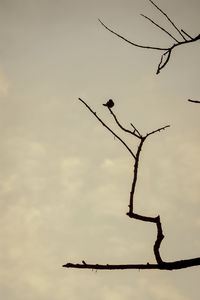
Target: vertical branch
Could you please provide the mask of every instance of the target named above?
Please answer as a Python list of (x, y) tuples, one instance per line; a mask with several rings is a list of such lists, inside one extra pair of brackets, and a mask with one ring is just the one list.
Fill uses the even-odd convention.
[(135, 162), (134, 167), (134, 172), (132, 184), (130, 195), (130, 201), (128, 207), (129, 205), (129, 214), (133, 213), (133, 203), (134, 195), (136, 187), (138, 172), (139, 161), (140, 155), (144, 141), (145, 141), (145, 137), (141, 137), (141, 138), (136, 154)]
[(159, 251), (161, 243), (164, 237), (160, 220), (160, 216), (154, 217), (149, 217), (140, 215), (135, 213), (133, 203), (135, 190), (137, 181), (138, 171), (139, 161), (142, 148), (143, 144), (147, 137), (161, 131), (162, 130), (164, 130), (170, 126), (168, 125), (163, 127), (162, 127), (146, 134), (145, 136), (141, 136), (140, 141), (136, 155), (135, 159), (134, 170), (133, 180), (130, 195), (129, 212), (126, 214), (131, 218), (132, 218), (147, 222), (155, 223), (157, 228), (157, 237), (153, 247), (155, 258), (158, 264), (162, 264), (163, 262)]
[(163, 263), (163, 261), (160, 255), (160, 252), (159, 251), (161, 243), (164, 237), (162, 230), (162, 226), (160, 220), (160, 216), (158, 216), (155, 218), (155, 222), (157, 227), (157, 238), (154, 245), (154, 253), (156, 260), (158, 263), (159, 264)]

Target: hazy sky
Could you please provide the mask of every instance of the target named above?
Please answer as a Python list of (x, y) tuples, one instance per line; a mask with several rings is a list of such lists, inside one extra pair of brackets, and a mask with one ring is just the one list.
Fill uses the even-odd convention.
[[(1, 125), (0, 170), (0, 237), (1, 243), (0, 298), (8, 300), (125, 300), (139, 299), (144, 300), (198, 300), (200, 291), (199, 283), (200, 267), (176, 271), (110, 271), (72, 270), (61, 267), (67, 262), (110, 263), (154, 263), (153, 246), (156, 235), (155, 226), (131, 219), (126, 216), (128, 205), (133, 164), (130, 155), (116, 139), (102, 127), (77, 99), (81, 97), (114, 129), (118, 131), (109, 113), (101, 104), (111, 98), (115, 101), (114, 111), (122, 123), (128, 128), (132, 122), (143, 134), (171, 123), (171, 128), (148, 138), (142, 153), (135, 203), (136, 212), (153, 216), (160, 214), (165, 236), (160, 250), (163, 259), (168, 261), (200, 256), (200, 242), (199, 238), (200, 224), (200, 199), (199, 195), (200, 177), (200, 106), (188, 102), (187, 98), (200, 99), (199, 79), (200, 71), (199, 42), (176, 48), (168, 64), (159, 75), (155, 75), (161, 52), (136, 48), (124, 42), (107, 31), (98, 23), (98, 17), (112, 28), (132, 40), (141, 44), (164, 47), (172, 44), (172, 39), (139, 15), (143, 12), (177, 36), (176, 32), (147, 0), (0, 0), (0, 121)], [(192, 35), (199, 35), (199, 0), (157, 0), (156, 2), (179, 26)], [(127, 139), (129, 145), (136, 149), (138, 141)]]

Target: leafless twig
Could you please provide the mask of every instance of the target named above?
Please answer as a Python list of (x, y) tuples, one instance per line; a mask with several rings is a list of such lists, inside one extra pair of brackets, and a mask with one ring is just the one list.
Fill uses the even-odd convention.
[[(99, 19), (99, 21), (102, 25), (105, 28), (112, 33), (128, 43), (134, 46), (142, 48), (156, 50), (160, 51), (164, 51), (164, 52), (161, 56), (161, 58), (157, 68), (156, 74), (159, 74), (162, 69), (166, 66), (170, 59), (172, 51), (175, 47), (185, 44), (194, 42), (200, 39), (200, 34), (195, 37), (192, 37), (182, 29), (180, 30), (164, 11), (159, 8), (152, 0), (149, 0), (152, 5), (163, 14), (180, 35), (182, 39), (182, 41), (178, 41), (174, 36), (165, 29), (156, 23), (150, 18), (142, 14), (142, 16), (148, 20), (161, 30), (163, 31), (171, 37), (175, 42), (173, 45), (166, 48), (153, 46), (148, 46), (140, 45), (134, 42), (133, 42), (111, 29), (107, 26)], [(185, 36), (187, 36), (187, 40), (186, 38)]]
[(154, 7), (156, 7), (156, 9), (158, 9), (167, 19), (177, 31), (182, 37), (185, 41), (186, 40), (184, 36), (183, 36), (181, 32), (178, 28), (174, 23), (165, 12), (161, 9), (151, 0), (149, 0)]
[(82, 102), (88, 109), (98, 120), (103, 126), (107, 128), (107, 130), (111, 132), (126, 148), (132, 156), (133, 157), (135, 158), (135, 156), (131, 149), (128, 146), (113, 130), (102, 121), (100, 117), (95, 113), (97, 112), (94, 112), (86, 102), (80, 98), (78, 100)]
[(177, 42), (180, 42), (173, 36), (171, 35), (173, 34), (171, 34), (165, 29), (158, 24), (156, 23), (150, 18), (142, 14), (140, 15), (142, 16), (148, 20), (156, 26), (167, 34), (174, 40)]

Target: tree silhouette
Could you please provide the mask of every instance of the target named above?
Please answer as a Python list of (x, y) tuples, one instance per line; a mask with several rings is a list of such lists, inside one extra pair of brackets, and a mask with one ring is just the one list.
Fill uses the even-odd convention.
[(118, 126), (122, 131), (127, 133), (131, 135), (139, 141), (137, 151), (134, 153), (124, 140), (109, 127), (97, 114), (83, 99), (79, 98), (79, 100), (93, 115), (114, 137), (120, 141), (132, 157), (134, 161), (133, 174), (132, 184), (130, 194), (127, 216), (134, 219), (146, 222), (155, 223), (157, 231), (157, 236), (153, 248), (154, 254), (157, 264), (136, 264), (114, 265), (108, 264), (104, 265), (100, 264), (87, 264), (84, 259), (81, 264), (68, 263), (62, 266), (68, 268), (74, 268), (97, 269), (101, 270), (104, 269), (108, 270), (125, 269), (154, 269), (169, 270), (185, 268), (200, 264), (200, 257), (170, 262), (166, 262), (161, 258), (160, 251), (160, 246), (163, 239), (164, 238), (160, 216), (152, 217), (142, 215), (135, 213), (134, 208), (134, 196), (138, 175), (139, 162), (141, 153), (144, 143), (148, 137), (165, 129), (171, 126), (167, 125), (159, 128), (144, 135), (142, 135), (138, 129), (131, 123), (132, 130), (125, 128), (119, 121), (116, 115), (113, 111), (111, 107), (106, 106)]
[[(103, 27), (113, 34), (115, 35), (126, 42), (136, 47), (164, 52), (161, 56), (156, 72), (156, 74), (159, 74), (162, 69), (167, 65), (170, 59), (172, 52), (176, 47), (195, 42), (199, 40), (200, 38), (200, 34), (196, 35), (198, 36), (193, 37), (184, 30), (183, 29), (179, 29), (177, 25), (172, 21), (166, 13), (155, 4), (152, 0), (148, 0), (160, 13), (164, 15), (164, 16), (176, 31), (178, 34), (181, 40), (178, 39), (165, 29), (150, 18), (149, 17), (142, 14), (140, 15), (143, 17), (148, 20), (154, 25), (164, 32), (166, 34), (172, 38), (175, 43), (168, 47), (164, 47), (150, 46), (140, 45), (136, 43), (131, 41), (123, 36), (119, 34), (106, 25), (99, 19), (99, 21)], [(188, 99), (189, 102), (198, 103), (200, 103), (200, 101), (198, 100), (194, 100)]]
[[(152, 264), (148, 262), (143, 264), (90, 264), (85, 261), (87, 260), (82, 260), (82, 263), (74, 263), (68, 262), (62, 266), (66, 268), (71, 268), (103, 270), (145, 269), (173, 270), (186, 268), (194, 266), (200, 265), (200, 257), (167, 262), (162, 259), (160, 252), (160, 248), (162, 241), (164, 238), (160, 216), (147, 216), (136, 213), (134, 208), (135, 192), (138, 176), (139, 165), (141, 153), (145, 142), (149, 137), (164, 130), (171, 125), (166, 125), (148, 133), (143, 134), (138, 130), (134, 124), (130, 123), (131, 129), (125, 128), (118, 119), (113, 110), (115, 105), (113, 100), (109, 99), (104, 105), (111, 115), (115, 122), (122, 132), (130, 135), (138, 141), (137, 151), (133, 151), (123, 138), (122, 138), (111, 129), (97, 114), (82, 98), (78, 99), (97, 120), (104, 127), (124, 146), (131, 156), (133, 160), (133, 175), (127, 214), (128, 217), (134, 219), (155, 224), (157, 233), (155, 242), (153, 246), (153, 250), (156, 263)], [(167, 48), (163, 48), (139, 45), (130, 41), (107, 27), (103, 22), (99, 20), (106, 29), (127, 42), (137, 47), (162, 51), (166, 51), (162, 55), (158, 66), (156, 74), (159, 74), (162, 69), (166, 66), (169, 61), (172, 52), (175, 47), (188, 43), (194, 42), (200, 39), (200, 35), (192, 37), (182, 29), (179, 29), (172, 21), (165, 12), (160, 9), (152, 0), (149, 0), (152, 5), (164, 15), (171, 24), (177, 31), (181, 37), (182, 41), (177, 40), (173, 35), (152, 20), (148, 16), (141, 15), (152, 23), (171, 37), (176, 43)], [(200, 103), (199, 100), (188, 99), (189, 102)]]

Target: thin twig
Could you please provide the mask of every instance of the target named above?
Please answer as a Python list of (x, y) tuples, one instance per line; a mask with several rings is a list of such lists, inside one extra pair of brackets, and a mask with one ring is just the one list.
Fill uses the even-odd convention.
[(133, 127), (135, 133), (136, 131), (137, 133), (141, 139), (142, 135), (140, 133), (132, 123), (129, 124)]
[(121, 129), (126, 132), (131, 134), (138, 138), (140, 138), (142, 137), (134, 132), (136, 131), (131, 131), (123, 127), (118, 120), (116, 116), (113, 112), (111, 108), (108, 107), (109, 110), (111, 114), (115, 120), (117, 124), (120, 128)]
[(156, 7), (156, 9), (158, 9), (167, 19), (177, 31), (186, 42), (186, 39), (179, 29), (178, 28), (174, 23), (173, 21), (172, 23), (172, 21), (165, 12), (158, 7), (152, 0), (148, 0), (152, 3), (152, 5)]
[[(171, 55), (171, 49), (169, 50), (162, 55), (161, 58), (160, 62), (157, 69), (156, 74), (159, 74), (162, 68), (163, 69), (165, 67), (169, 60)], [(166, 57), (166, 58), (163, 64), (163, 59), (165, 55)]]
[(80, 98), (77, 99), (82, 102), (95, 117), (99, 120), (102, 125), (108, 129), (108, 131), (110, 131), (122, 144), (126, 147), (129, 152), (134, 158), (135, 160), (135, 155), (125, 142), (108, 126), (106, 125), (96, 113), (97, 112), (94, 112), (86, 102)]
[(183, 32), (188, 38), (193, 39), (193, 37), (192, 37), (182, 29), (181, 28), (181, 32)]
[(132, 45), (136, 46), (137, 47), (148, 49), (158, 50), (162, 51), (163, 50), (168, 50), (168, 48), (162, 48), (158, 47), (146, 46), (137, 44), (133, 42), (132, 42), (121, 35), (117, 33), (108, 27), (99, 19), (99, 21), (102, 25), (104, 27), (109, 31), (123, 40), (127, 42)]
[[(183, 41), (179, 41), (171, 34), (165, 29), (156, 23), (150, 18), (142, 14), (141, 15), (145, 18), (149, 20), (151, 22), (157, 27), (163, 31), (176, 41), (176, 43), (171, 46), (167, 48), (158, 47), (146, 46), (137, 44), (129, 40), (111, 29), (107, 26), (99, 19), (99, 21), (102, 25), (105, 28), (112, 33), (126, 42), (132, 45), (140, 48), (156, 50), (162, 51), (166, 51), (162, 55), (157, 69), (156, 74), (159, 74), (162, 69), (166, 66), (170, 59), (172, 51), (175, 47), (188, 43), (194, 42), (200, 39), (200, 34), (193, 38), (183, 30), (179, 30), (178, 28), (172, 21), (165, 12), (158, 7), (152, 0), (149, 0), (156, 8), (157, 9), (163, 14), (178, 32), (181, 36), (183, 39)], [(189, 39), (188, 41), (182, 33), (183, 32)]]
[(180, 42), (166, 30), (158, 24), (156, 23), (150, 18), (142, 14), (140, 15), (147, 19), (156, 26), (167, 34), (174, 40), (177, 42)]
[(164, 130), (169, 127), (171, 126), (169, 125), (165, 125), (167, 126), (164, 126), (153, 131), (149, 133), (147, 133), (146, 137), (148, 137), (148, 136), (156, 133), (162, 131), (160, 130)]

